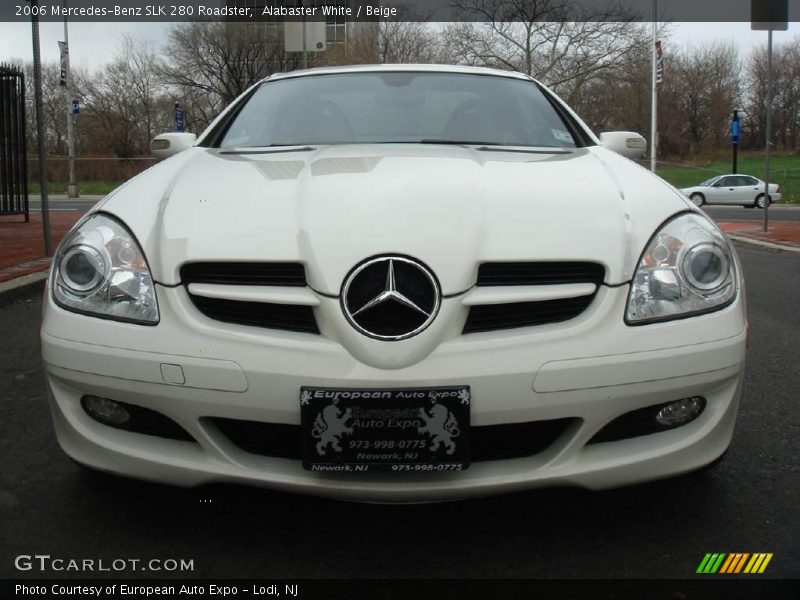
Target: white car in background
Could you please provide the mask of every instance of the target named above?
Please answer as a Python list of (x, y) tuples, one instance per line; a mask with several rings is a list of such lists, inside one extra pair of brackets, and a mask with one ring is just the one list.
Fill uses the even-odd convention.
[(41, 342), (56, 434), (67, 455), (92, 469), (184, 486), (226, 481), (362, 501), (409, 502), (455, 499), (559, 484), (602, 489), (677, 475), (712, 465), (729, 448), (742, 392), (746, 333), (744, 284), (735, 250), (712, 221), (664, 181), (617, 153), (641, 154), (632, 133), (596, 137), (568, 106), (540, 83), (520, 73), (464, 67), (398, 65), (317, 69), (273, 75), (244, 93), (196, 141), (184, 135), (160, 137), (157, 151), (183, 150), (117, 189), (77, 224), (57, 249), (45, 295)]
[[(696, 186), (680, 189), (696, 206), (719, 204), (764, 208), (766, 203), (764, 191), (766, 186), (763, 181), (749, 175), (737, 174), (712, 177)], [(779, 185), (770, 182), (770, 204), (780, 201), (781, 197)]]

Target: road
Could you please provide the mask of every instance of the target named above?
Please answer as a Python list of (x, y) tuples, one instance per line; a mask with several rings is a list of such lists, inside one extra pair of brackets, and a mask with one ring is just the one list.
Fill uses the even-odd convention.
[(796, 516), (800, 494), (800, 406), (800, 319), (796, 318), (800, 289), (800, 256), (741, 247), (739, 251), (747, 278), (751, 334), (744, 399), (733, 444), (724, 461), (712, 471), (640, 486), (597, 493), (568, 489), (545, 490), (455, 503), (414, 506), (360, 505), (230, 486), (219, 486), (190, 490), (91, 475), (70, 462), (57, 446), (51, 426), (37, 341), (41, 307), (38, 296), (0, 307), (4, 343), (0, 348), (0, 491), (0, 577), (20, 576), (12, 565), (15, 555), (41, 553), (70, 558), (164, 557), (194, 559), (196, 577), (471, 578), (583, 577), (588, 578), (692, 578), (705, 552), (774, 552), (768, 576), (800, 578), (800, 521)]
[[(702, 209), (716, 221), (730, 221), (743, 220), (763, 222), (764, 216), (763, 210), (740, 207), (712, 206), (706, 206)], [(768, 217), (770, 221), (800, 221), (800, 205), (782, 205), (770, 207), (769, 213)]]

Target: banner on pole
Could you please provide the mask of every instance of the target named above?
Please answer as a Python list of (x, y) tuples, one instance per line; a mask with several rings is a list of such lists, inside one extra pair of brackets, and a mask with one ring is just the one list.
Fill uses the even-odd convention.
[(185, 117), (184, 110), (176, 103), (174, 112), (175, 122), (175, 132), (184, 132), (185, 126)]
[(663, 77), (663, 64), (662, 47), (662, 43), (660, 40), (656, 42), (655, 46), (656, 54), (656, 83), (662, 83)]
[(67, 57), (68, 49), (65, 42), (59, 41), (58, 42), (60, 54), (60, 79), (59, 83), (60, 87), (67, 87)]

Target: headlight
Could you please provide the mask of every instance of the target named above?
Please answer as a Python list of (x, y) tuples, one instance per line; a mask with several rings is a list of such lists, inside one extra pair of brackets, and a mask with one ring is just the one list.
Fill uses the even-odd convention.
[(133, 235), (120, 223), (109, 215), (95, 214), (88, 218), (71, 231), (62, 243), (54, 260), (53, 277), (53, 293), (55, 301), (65, 309), (112, 319), (148, 324), (158, 324), (159, 313), (153, 280), (143, 253)]
[(684, 317), (720, 309), (732, 301), (736, 293), (736, 280), (735, 265), (729, 245), (722, 233), (704, 217), (693, 213), (681, 214), (669, 221), (654, 235), (642, 256), (634, 276), (626, 309), (626, 323), (638, 324)]

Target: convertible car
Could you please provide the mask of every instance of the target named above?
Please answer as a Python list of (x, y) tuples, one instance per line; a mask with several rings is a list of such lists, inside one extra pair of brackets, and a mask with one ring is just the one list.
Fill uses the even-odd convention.
[(57, 440), (71, 459), (94, 470), (183, 486), (228, 481), (360, 501), (417, 502), (456, 499), (560, 484), (602, 489), (677, 475), (713, 465), (730, 446), (741, 393), (747, 331), (744, 286), (736, 253), (720, 230), (680, 192), (625, 157), (642, 152), (643, 138), (624, 131), (595, 136), (567, 105), (538, 81), (518, 73), (463, 67), (398, 65), (317, 69), (272, 75), (240, 96), (199, 136), (169, 133), (153, 140), (153, 152), (172, 156), (112, 192), (76, 225), (57, 249), (45, 295), (41, 340)]

